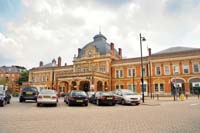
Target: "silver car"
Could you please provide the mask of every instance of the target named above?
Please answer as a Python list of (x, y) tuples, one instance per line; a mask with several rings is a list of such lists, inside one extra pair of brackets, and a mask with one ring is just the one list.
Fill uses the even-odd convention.
[(124, 89), (117, 89), (115, 92), (115, 96), (119, 104), (120, 103), (124, 105), (125, 104), (132, 104), (139, 105), (141, 100), (141, 95), (139, 95), (136, 93), (130, 90)]
[(56, 106), (57, 106), (58, 101), (58, 97), (56, 91), (54, 90), (44, 90), (40, 91), (40, 92), (37, 98), (37, 105), (38, 107), (43, 104), (52, 104)]

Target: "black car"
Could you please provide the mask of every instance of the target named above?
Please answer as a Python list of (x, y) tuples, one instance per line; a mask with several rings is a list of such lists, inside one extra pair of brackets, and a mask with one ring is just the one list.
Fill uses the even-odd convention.
[(92, 99), (94, 100), (92, 102), (97, 105), (98, 105), (98, 106), (103, 104), (112, 105), (114, 106), (116, 104), (116, 100), (114, 95), (113, 92), (101, 91), (97, 91), (95, 94), (95, 96), (94, 94)]
[(37, 102), (37, 98), (38, 92), (36, 87), (26, 87), (22, 89), (21, 94), (19, 98), (19, 99), (20, 104), (21, 102), (25, 102), (27, 100), (35, 100), (33, 101)]
[(8, 91), (1, 90), (0, 93), (0, 106), (2, 107), (7, 104), (10, 104), (10, 101), (11, 97), (9, 93), (8, 92)]
[(65, 99), (66, 104), (67, 102), (69, 106), (74, 105), (83, 105), (88, 106), (88, 98), (87, 94), (83, 91), (78, 90), (74, 90), (72, 91), (71, 91), (67, 97), (66, 101)]

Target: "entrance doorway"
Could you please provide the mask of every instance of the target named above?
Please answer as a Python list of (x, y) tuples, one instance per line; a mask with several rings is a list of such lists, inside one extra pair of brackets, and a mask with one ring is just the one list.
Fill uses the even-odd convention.
[(82, 90), (86, 92), (90, 91), (90, 82), (88, 81), (81, 81), (80, 83), (79, 90)]

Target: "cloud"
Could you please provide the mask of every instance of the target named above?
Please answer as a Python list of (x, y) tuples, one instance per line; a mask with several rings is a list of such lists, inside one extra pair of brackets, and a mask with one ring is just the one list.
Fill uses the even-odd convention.
[[(40, 60), (44, 61), (44, 63), (48, 63), (52, 61), (53, 58), (62, 57), (62, 61), (71, 64), (75, 53), (77, 55), (77, 49), (83, 47), (88, 43), (92, 41), (94, 36), (99, 32), (99, 26), (101, 26), (101, 31), (107, 38), (109, 43), (114, 41), (116, 49), (117, 48), (121, 47), (123, 51), (123, 56), (130, 57), (140, 56), (139, 33), (146, 37), (147, 41), (143, 43), (143, 49), (144, 55), (147, 55), (146, 45), (152, 48), (152, 52), (156, 52), (172, 46), (186, 46), (199, 47), (200, 40), (198, 38), (199, 34), (200, 8), (199, 2), (194, 0), (190, 1), (184, 0), (180, 2), (173, 2), (169, 0), (151, 0), (147, 1), (129, 0), (124, 1), (118, 0), (114, 2), (113, 0), (106, 1), (92, 0), (83, 1), (79, 0), (30, 0), (21, 0), (23, 13), (18, 14), (17, 20), (10, 20), (0, 24), (1, 29), (6, 29), (0, 35), (1, 40), (0, 44), (1, 54), (0, 65), (13, 64), (23, 65), (29, 68), (38, 66)], [(9, 52), (10, 56), (4, 56)]]

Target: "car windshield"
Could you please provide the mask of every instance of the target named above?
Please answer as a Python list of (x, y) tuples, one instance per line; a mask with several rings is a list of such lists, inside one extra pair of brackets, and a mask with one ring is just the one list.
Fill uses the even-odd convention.
[(124, 95), (135, 95), (135, 93), (129, 90), (123, 90), (122, 93)]
[(113, 92), (109, 92), (111, 91), (107, 92), (101, 92), (102, 95), (113, 95)]
[(36, 91), (38, 90), (34, 87), (27, 87), (22, 90), (24, 91)]
[(76, 92), (72, 92), (72, 96), (86, 96), (86, 93), (83, 91), (74, 91)]
[(55, 91), (53, 90), (43, 90), (39, 93), (42, 94), (55, 94)]

